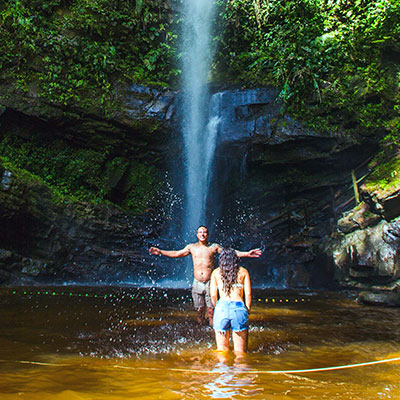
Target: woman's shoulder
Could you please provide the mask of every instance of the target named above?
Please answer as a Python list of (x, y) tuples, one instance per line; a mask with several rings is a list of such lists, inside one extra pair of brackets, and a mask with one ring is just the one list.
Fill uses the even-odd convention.
[(247, 269), (243, 267), (239, 267), (238, 274), (238, 276), (243, 277), (247, 275), (248, 275), (248, 271)]
[(215, 269), (212, 271), (212, 277), (214, 275), (215, 276), (219, 275), (220, 269), (219, 267)]

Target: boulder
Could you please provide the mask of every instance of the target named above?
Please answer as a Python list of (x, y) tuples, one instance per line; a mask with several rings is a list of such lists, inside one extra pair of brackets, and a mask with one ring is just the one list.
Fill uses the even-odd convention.
[(354, 231), (357, 229), (364, 229), (369, 226), (373, 226), (377, 224), (381, 220), (380, 216), (370, 211), (370, 206), (363, 202), (358, 206), (348, 212), (344, 213), (343, 217), (338, 220), (337, 224), (337, 228), (339, 232), (345, 233), (349, 233)]
[(339, 273), (337, 278), (346, 284), (346, 281), (355, 280), (366, 287), (375, 284), (384, 284), (388, 286), (400, 278), (400, 267), (399, 246), (400, 242), (399, 227), (400, 220), (398, 219), (392, 222), (380, 221), (377, 225), (363, 229), (359, 229), (349, 233), (335, 236), (330, 238), (325, 245), (325, 250), (327, 254), (331, 254), (332, 259)]
[(385, 292), (362, 292), (358, 295), (357, 300), (360, 303), (371, 305), (387, 306), (398, 307), (400, 306), (400, 292), (391, 292), (387, 291)]
[(394, 191), (384, 198), (382, 201), (383, 214), (386, 219), (390, 221), (394, 218), (398, 217), (400, 214), (400, 189)]

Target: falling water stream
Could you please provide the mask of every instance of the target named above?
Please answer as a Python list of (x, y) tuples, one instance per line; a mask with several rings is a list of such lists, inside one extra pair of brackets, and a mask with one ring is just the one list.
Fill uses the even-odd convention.
[(207, 84), (212, 56), (210, 33), (215, 0), (186, 0), (184, 4), (183, 59), (182, 69), (183, 73), (183, 111), (182, 130), (184, 146), (185, 170), (185, 198), (184, 213), (183, 236), (191, 240), (196, 228), (201, 224), (205, 224), (205, 213), (209, 181), (215, 145), (216, 122), (213, 118), (209, 121), (210, 97)]

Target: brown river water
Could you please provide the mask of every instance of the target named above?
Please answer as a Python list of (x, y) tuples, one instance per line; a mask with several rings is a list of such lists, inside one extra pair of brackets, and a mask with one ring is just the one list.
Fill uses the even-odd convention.
[[(250, 317), (249, 352), (245, 357), (237, 358), (233, 354), (223, 355), (216, 353), (212, 328), (196, 324), (189, 290), (179, 289), (62, 286), (64, 287), (20, 287), (0, 289), (0, 399), (59, 400), (176, 399), (368, 399), (400, 399), (400, 362), (396, 360), (369, 365), (374, 361), (400, 358), (400, 309), (361, 305), (356, 303), (354, 295), (322, 292), (295, 292), (256, 290), (253, 294), (253, 307)], [(328, 369), (336, 366), (351, 366), (344, 369)]]

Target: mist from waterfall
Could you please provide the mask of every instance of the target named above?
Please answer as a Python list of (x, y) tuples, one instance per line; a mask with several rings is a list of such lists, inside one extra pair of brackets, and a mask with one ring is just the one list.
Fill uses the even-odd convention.
[(194, 232), (199, 225), (208, 223), (205, 219), (207, 195), (215, 147), (215, 141), (219, 118), (215, 116), (210, 119), (209, 115), (218, 105), (210, 99), (207, 83), (212, 59), (211, 32), (215, 0), (184, 0), (183, 61), (182, 67), (183, 81), (182, 133), (184, 146), (184, 180), (185, 194), (183, 222), (183, 237), (187, 240), (193, 240)]

